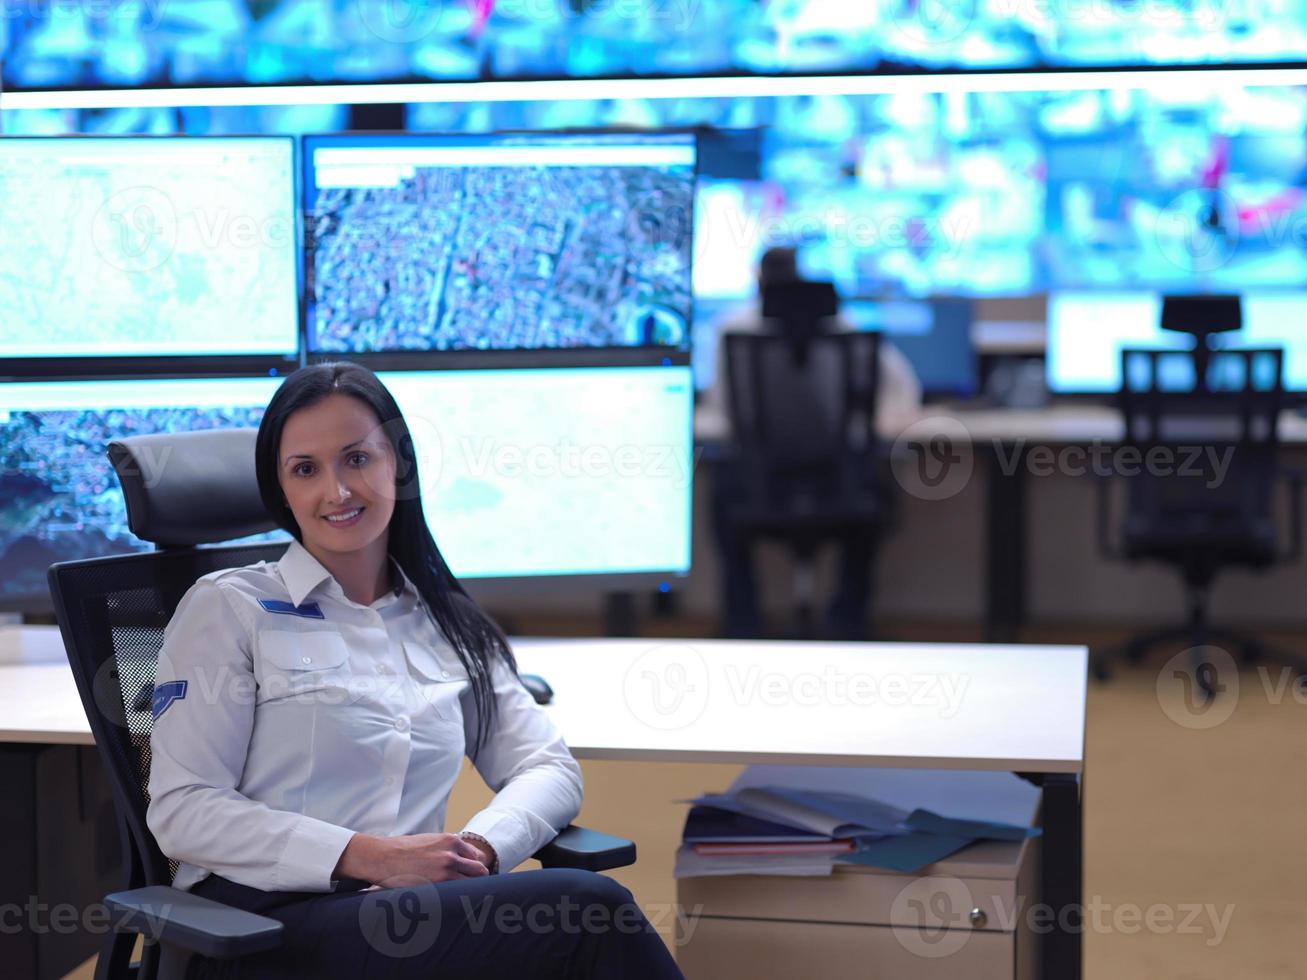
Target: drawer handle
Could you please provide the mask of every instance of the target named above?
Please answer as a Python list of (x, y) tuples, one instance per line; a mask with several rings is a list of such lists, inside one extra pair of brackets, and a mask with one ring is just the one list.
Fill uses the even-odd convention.
[(973, 908), (969, 914), (969, 920), (972, 925), (977, 928), (983, 928), (987, 923), (987, 916), (983, 909), (977, 908)]

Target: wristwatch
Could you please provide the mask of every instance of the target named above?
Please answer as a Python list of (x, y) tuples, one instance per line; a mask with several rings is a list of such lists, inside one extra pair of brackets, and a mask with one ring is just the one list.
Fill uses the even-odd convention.
[(484, 837), (473, 832), (463, 831), (456, 835), (463, 839), (485, 845), (492, 856), (492, 863), (488, 870), (490, 874), (497, 874), (499, 869), (499, 860), (497, 852), (493, 845)]

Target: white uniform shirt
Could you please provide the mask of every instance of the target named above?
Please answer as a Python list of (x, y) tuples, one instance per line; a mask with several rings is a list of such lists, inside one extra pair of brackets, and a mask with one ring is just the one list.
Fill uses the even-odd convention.
[[(167, 628), (156, 675), (148, 824), (164, 854), (181, 862), (175, 885), (186, 890), (212, 872), (247, 886), (270, 891), (330, 891), (337, 860), (354, 832), (385, 836), (442, 832), (449, 793), (475, 736), (477, 716), (466, 671), (405, 576), (401, 587), (366, 607), (349, 600), (331, 574), (296, 541), (280, 561), (217, 572), (200, 579), (186, 594)], [(474, 764), (497, 796), (464, 828), (488, 839), (506, 872), (548, 842), (580, 810), (581, 772), (553, 723), (502, 662), (495, 662), (492, 677), (498, 708), (494, 727)]]

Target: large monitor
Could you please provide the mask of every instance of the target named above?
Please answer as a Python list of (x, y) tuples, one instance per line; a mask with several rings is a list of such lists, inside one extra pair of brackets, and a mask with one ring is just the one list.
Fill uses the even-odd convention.
[[(691, 555), (692, 441), (690, 368), (656, 367), (388, 372), (381, 376), (403, 409), (417, 446), (425, 509), (434, 535), (455, 573), (470, 579), (573, 576), (653, 583), (688, 573)], [(148, 546), (130, 533), (119, 484), (105, 455), (108, 442), (125, 435), (207, 428), (257, 426), (279, 380), (260, 378), (0, 383), (0, 608), (39, 612), (50, 609), (45, 572), (52, 562), (143, 550)]]
[[(1307, 167), (1307, 88), (1192, 73), (1135, 88), (1099, 89), (1097, 78), (1077, 79), (1082, 88), (1015, 91), (968, 91), (962, 78), (954, 91), (924, 94), (836, 95), (740, 100), (719, 117), (764, 127), (759, 180), (705, 178), (699, 184), (696, 228), (695, 296), (714, 302), (751, 295), (758, 258), (770, 246), (801, 247), (809, 277), (833, 280), (843, 296), (1023, 296), (1061, 290), (1220, 292), (1274, 288), (1307, 280), (1307, 254), (1300, 244), (1307, 217), (1301, 177)], [(641, 108), (666, 126), (678, 123), (676, 112), (713, 111), (670, 101)]]
[[(1190, 94), (1172, 91), (1159, 98), (1135, 97), (1130, 111), (1115, 116), (1098, 93), (1081, 93), (1061, 108), (1067, 130), (1046, 144), (1047, 202), (1043, 222), (1044, 281), (1050, 290), (1154, 291), (1169, 293), (1224, 293), (1281, 288), (1307, 279), (1307, 258), (1299, 231), (1307, 225), (1307, 199), (1301, 187), (1307, 156), (1303, 135), (1307, 125), (1304, 88), (1220, 86), (1205, 80)], [(1237, 117), (1241, 124), (1231, 130), (1222, 121)], [(1076, 112), (1094, 114), (1089, 126)]]
[(689, 573), (691, 557), (692, 443), (692, 386), (689, 366), (604, 368), (386, 372), (381, 377), (403, 410), (417, 448), (425, 511), (432, 533), (455, 574), (471, 579), (535, 576), (623, 576), (656, 579)]
[[(979, 382), (978, 357), (971, 338), (973, 307), (971, 299), (940, 298), (929, 300), (851, 300), (842, 302), (839, 313), (847, 326), (858, 330), (879, 332), (903, 354), (910, 363), (926, 395), (944, 398), (961, 398), (975, 395)], [(755, 301), (710, 299), (697, 302), (693, 364), (696, 389), (703, 392), (714, 385), (721, 366), (717, 363), (719, 326), (724, 321), (757, 309)]]
[[(1125, 348), (1192, 350), (1194, 337), (1161, 329), (1162, 295), (1145, 292), (1069, 292), (1052, 294), (1048, 300), (1046, 372), (1049, 389), (1056, 394), (1107, 394), (1119, 390), (1121, 383), (1121, 351)], [(1242, 294), (1243, 328), (1238, 331), (1214, 336), (1212, 345), (1217, 349), (1249, 347), (1282, 347), (1285, 351), (1284, 384), (1287, 391), (1307, 394), (1307, 292), (1285, 291), (1258, 291)]]
[(926, 301), (895, 300), (887, 301), (849, 301), (843, 305), (841, 313), (858, 329), (879, 332), (903, 354), (912, 366), (926, 395), (959, 398), (971, 397), (976, 394), (979, 382), (978, 356), (972, 341), (973, 302), (969, 299), (938, 298)]
[(1169, 0), (1033, 4), (913, 0), (765, 2), (758, 0), (654, 0), (650, 2), (429, 0), (205, 0), (90, 3), (79, 0), (7, 0), (0, 17), (0, 77), (6, 88), (108, 87), (430, 79), (503, 79), (867, 72), (913, 69), (1254, 63), (1298, 60), (1307, 44), (1307, 12), (1300, 0)]
[(462, 136), (399, 134), (308, 137), (304, 141), (306, 244), (311, 287), (307, 319), (308, 352), (390, 353), (404, 351), (635, 347), (689, 348), (695, 143), (692, 134), (628, 135), (598, 134)]
[(155, 358), (237, 356), (259, 359), (273, 369), (295, 365), (299, 346), (299, 263), (293, 139), (286, 137), (196, 138), (14, 138), (0, 138), (0, 357), (21, 374), (24, 362), (46, 359)]
[(224, 379), (15, 382), (0, 384), (0, 608), (42, 612), (50, 608), (45, 572), (53, 562), (148, 550), (150, 546), (131, 535), (120, 485), (105, 452), (110, 441), (121, 436), (200, 429), (257, 426), (279, 381), (270, 378)]

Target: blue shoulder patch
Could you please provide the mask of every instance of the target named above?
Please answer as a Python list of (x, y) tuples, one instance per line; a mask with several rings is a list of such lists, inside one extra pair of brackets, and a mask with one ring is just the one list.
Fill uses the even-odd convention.
[(187, 680), (175, 680), (154, 685), (151, 708), (153, 719), (157, 720), (174, 702), (185, 699), (188, 685)]
[(297, 606), (288, 601), (271, 599), (258, 599), (259, 604), (267, 611), (272, 613), (298, 616), (303, 618), (320, 619), (326, 619), (318, 603), (307, 603)]

